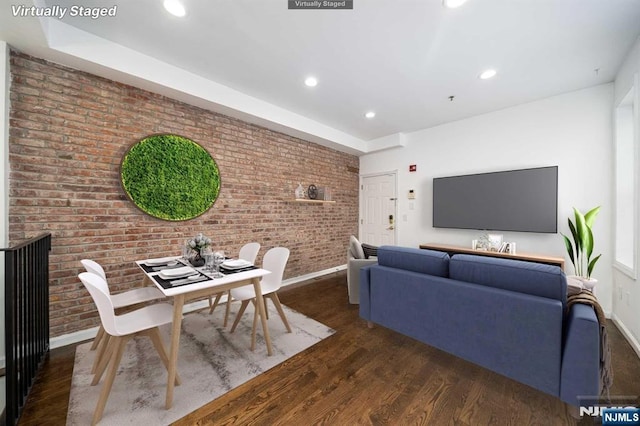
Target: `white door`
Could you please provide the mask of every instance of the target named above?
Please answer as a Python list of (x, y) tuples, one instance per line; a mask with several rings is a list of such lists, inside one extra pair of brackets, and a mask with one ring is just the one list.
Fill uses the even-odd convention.
[(396, 245), (396, 176), (394, 172), (380, 175), (361, 177), (361, 205), (360, 238), (362, 242), (377, 246), (384, 245)]

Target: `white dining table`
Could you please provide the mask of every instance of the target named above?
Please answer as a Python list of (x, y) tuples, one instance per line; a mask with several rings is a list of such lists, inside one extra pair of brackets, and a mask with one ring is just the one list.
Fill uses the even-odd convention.
[[(153, 259), (135, 261), (145, 275), (145, 281), (153, 283), (167, 297), (173, 299), (173, 320), (171, 334), (166, 401), (165, 405), (166, 409), (171, 408), (177, 371), (177, 364), (184, 305), (186, 301), (207, 296), (250, 284), (254, 286), (256, 297), (256, 307), (260, 317), (268, 355), (273, 353), (267, 322), (265, 306), (260, 284), (261, 278), (272, 272), (259, 268), (227, 274), (220, 278), (212, 278), (212, 274), (204, 271), (200, 268), (193, 268), (207, 277), (201, 277), (202, 281), (172, 286), (166, 284), (162, 286), (159, 274), (162, 269), (162, 265), (156, 265)], [(168, 261), (180, 259), (176, 258), (164, 258)]]

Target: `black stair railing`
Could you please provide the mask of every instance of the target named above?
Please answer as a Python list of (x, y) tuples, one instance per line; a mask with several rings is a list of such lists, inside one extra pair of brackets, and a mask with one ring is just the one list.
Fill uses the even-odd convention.
[(40, 368), (49, 350), (49, 253), (51, 249), (51, 234), (44, 234), (10, 248), (0, 250), (5, 252), (5, 344), (6, 366), (6, 396), (5, 419), (7, 425), (16, 425), (20, 416), (25, 402)]

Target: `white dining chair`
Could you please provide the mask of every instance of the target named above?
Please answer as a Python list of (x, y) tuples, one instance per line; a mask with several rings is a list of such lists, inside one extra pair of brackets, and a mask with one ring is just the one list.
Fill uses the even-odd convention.
[[(173, 322), (173, 306), (167, 303), (158, 303), (140, 308), (121, 315), (115, 315), (115, 308), (106, 280), (94, 273), (84, 272), (77, 276), (89, 292), (97, 307), (102, 325), (105, 331), (105, 339), (109, 341), (106, 346), (106, 350), (97, 368), (91, 385), (98, 384), (107, 366), (108, 372), (99, 397), (93, 417), (92, 424), (99, 422), (102, 417), (107, 400), (127, 342), (134, 336), (143, 335), (149, 336), (163, 363), (168, 370), (169, 362), (158, 327)], [(180, 379), (176, 372), (176, 385), (180, 385)]]
[[(238, 257), (240, 259), (245, 260), (254, 264), (258, 254), (261, 247), (260, 243), (256, 242), (251, 242), (242, 246), (239, 252)], [(212, 314), (214, 310), (220, 301), (224, 293), (223, 292), (216, 294), (214, 302), (211, 301), (212, 296), (209, 297), (209, 314)], [(227, 290), (227, 299), (226, 308), (223, 326), (226, 327), (230, 310), (231, 295)]]
[[(111, 295), (111, 299), (115, 309), (123, 308), (164, 298), (164, 294), (156, 287), (148, 286), (146, 287), (137, 288)], [(92, 369), (94, 373), (100, 360), (100, 356), (104, 351), (104, 346), (106, 342), (104, 338), (104, 328), (100, 325), (97, 333), (90, 350), (94, 350), (98, 349)], [(87, 272), (95, 274), (107, 281), (106, 274), (103, 267), (96, 261), (89, 259), (82, 259), (81, 263)]]
[[(262, 268), (272, 272), (261, 279), (261, 289), (265, 304), (265, 316), (266, 314), (266, 299), (271, 299), (279, 314), (285, 326), (287, 332), (291, 333), (291, 329), (286, 317), (279, 299), (277, 293), (281, 286), (285, 268), (289, 257), (290, 251), (284, 247), (276, 247), (268, 250), (263, 257), (263, 261)], [(238, 300), (242, 302), (241, 306), (231, 329), (231, 333), (234, 332), (247, 306), (251, 302), (256, 306), (256, 294), (253, 284), (229, 290), (234, 301)], [(251, 350), (254, 350), (255, 346), (258, 312), (256, 307), (254, 314), (252, 333)]]

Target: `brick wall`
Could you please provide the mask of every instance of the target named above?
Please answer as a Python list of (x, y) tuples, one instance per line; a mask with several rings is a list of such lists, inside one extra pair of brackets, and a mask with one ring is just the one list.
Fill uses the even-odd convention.
[[(11, 52), (10, 173), (9, 233), (12, 244), (46, 231), (52, 233), (50, 298), (51, 304), (51, 336), (58, 336), (97, 325), (97, 314), (92, 301), (77, 277), (82, 270), (79, 259), (91, 258), (104, 265), (112, 290), (123, 290), (139, 284), (142, 276), (133, 263), (135, 259), (180, 254), (179, 244), (200, 231), (212, 238), (216, 247), (223, 248), (233, 255), (245, 242), (258, 241), (263, 245), (258, 261), (267, 248), (286, 245), (291, 251), (284, 278), (295, 277), (344, 264), (349, 234), (357, 234), (358, 202), (358, 158), (353, 156), (132, 87), (18, 53)], [(119, 168), (122, 156), (133, 143), (152, 133), (174, 133), (191, 138), (210, 152), (219, 166), (222, 184), (219, 198), (208, 212), (191, 221), (169, 222), (146, 216), (128, 200), (120, 185)], [(335, 204), (312, 205), (291, 202), (298, 182), (331, 187)]]

